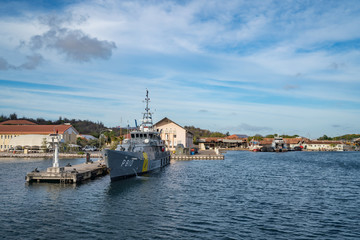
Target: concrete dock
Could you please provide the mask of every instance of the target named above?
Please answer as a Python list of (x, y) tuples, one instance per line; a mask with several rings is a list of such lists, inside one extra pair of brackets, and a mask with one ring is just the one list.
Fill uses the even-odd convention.
[(172, 154), (171, 156), (171, 160), (187, 161), (196, 160), (224, 160), (225, 158), (223, 154), (220, 154), (213, 150), (200, 150), (197, 154), (193, 155), (179, 154), (181, 155)]
[(224, 160), (224, 155), (219, 154), (217, 155), (199, 155), (195, 154), (197, 155), (173, 155), (171, 156), (171, 160), (191, 161), (192, 160)]
[(40, 182), (75, 183), (79, 183), (83, 181), (91, 179), (108, 174), (108, 169), (103, 160), (98, 160), (100, 161), (89, 162), (81, 164), (71, 166), (59, 167), (50, 167), (45, 171), (39, 171), (35, 170), (31, 172), (26, 175), (26, 181), (30, 183), (31, 182)]

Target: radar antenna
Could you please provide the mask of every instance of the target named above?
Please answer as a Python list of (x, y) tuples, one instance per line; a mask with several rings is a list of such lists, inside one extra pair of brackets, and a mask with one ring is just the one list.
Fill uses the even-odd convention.
[(148, 89), (146, 89), (146, 99), (145, 97), (146, 106), (145, 111), (143, 115), (142, 126), (145, 129), (143, 130), (147, 129), (149, 130), (151, 129), (148, 129), (153, 127), (152, 117), (152, 113), (150, 112), (149, 103), (150, 102), (149, 93)]

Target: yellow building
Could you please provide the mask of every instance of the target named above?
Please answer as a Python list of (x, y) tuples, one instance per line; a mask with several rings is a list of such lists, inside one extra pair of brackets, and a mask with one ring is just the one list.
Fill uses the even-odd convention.
[(160, 134), (161, 138), (165, 143), (168, 150), (175, 150), (175, 149), (178, 144), (182, 144), (185, 148), (190, 148), (194, 147), (193, 142), (193, 134), (178, 124), (169, 119), (165, 117), (154, 125), (154, 127)]

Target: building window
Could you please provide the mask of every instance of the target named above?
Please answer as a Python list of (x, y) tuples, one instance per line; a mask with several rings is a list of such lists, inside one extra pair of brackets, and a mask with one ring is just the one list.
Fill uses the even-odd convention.
[(176, 135), (174, 135), (174, 138), (176, 138)]

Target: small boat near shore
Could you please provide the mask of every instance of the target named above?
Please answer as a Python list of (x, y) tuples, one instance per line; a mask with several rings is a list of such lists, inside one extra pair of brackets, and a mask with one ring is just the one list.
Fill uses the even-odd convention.
[(273, 151), (278, 152), (287, 152), (288, 150), (287, 145), (282, 137), (275, 137), (273, 141), (271, 146), (273, 150)]
[(253, 152), (260, 152), (262, 150), (262, 146), (260, 146), (260, 142), (256, 140), (252, 139), (250, 142), (249, 146), (249, 150)]

